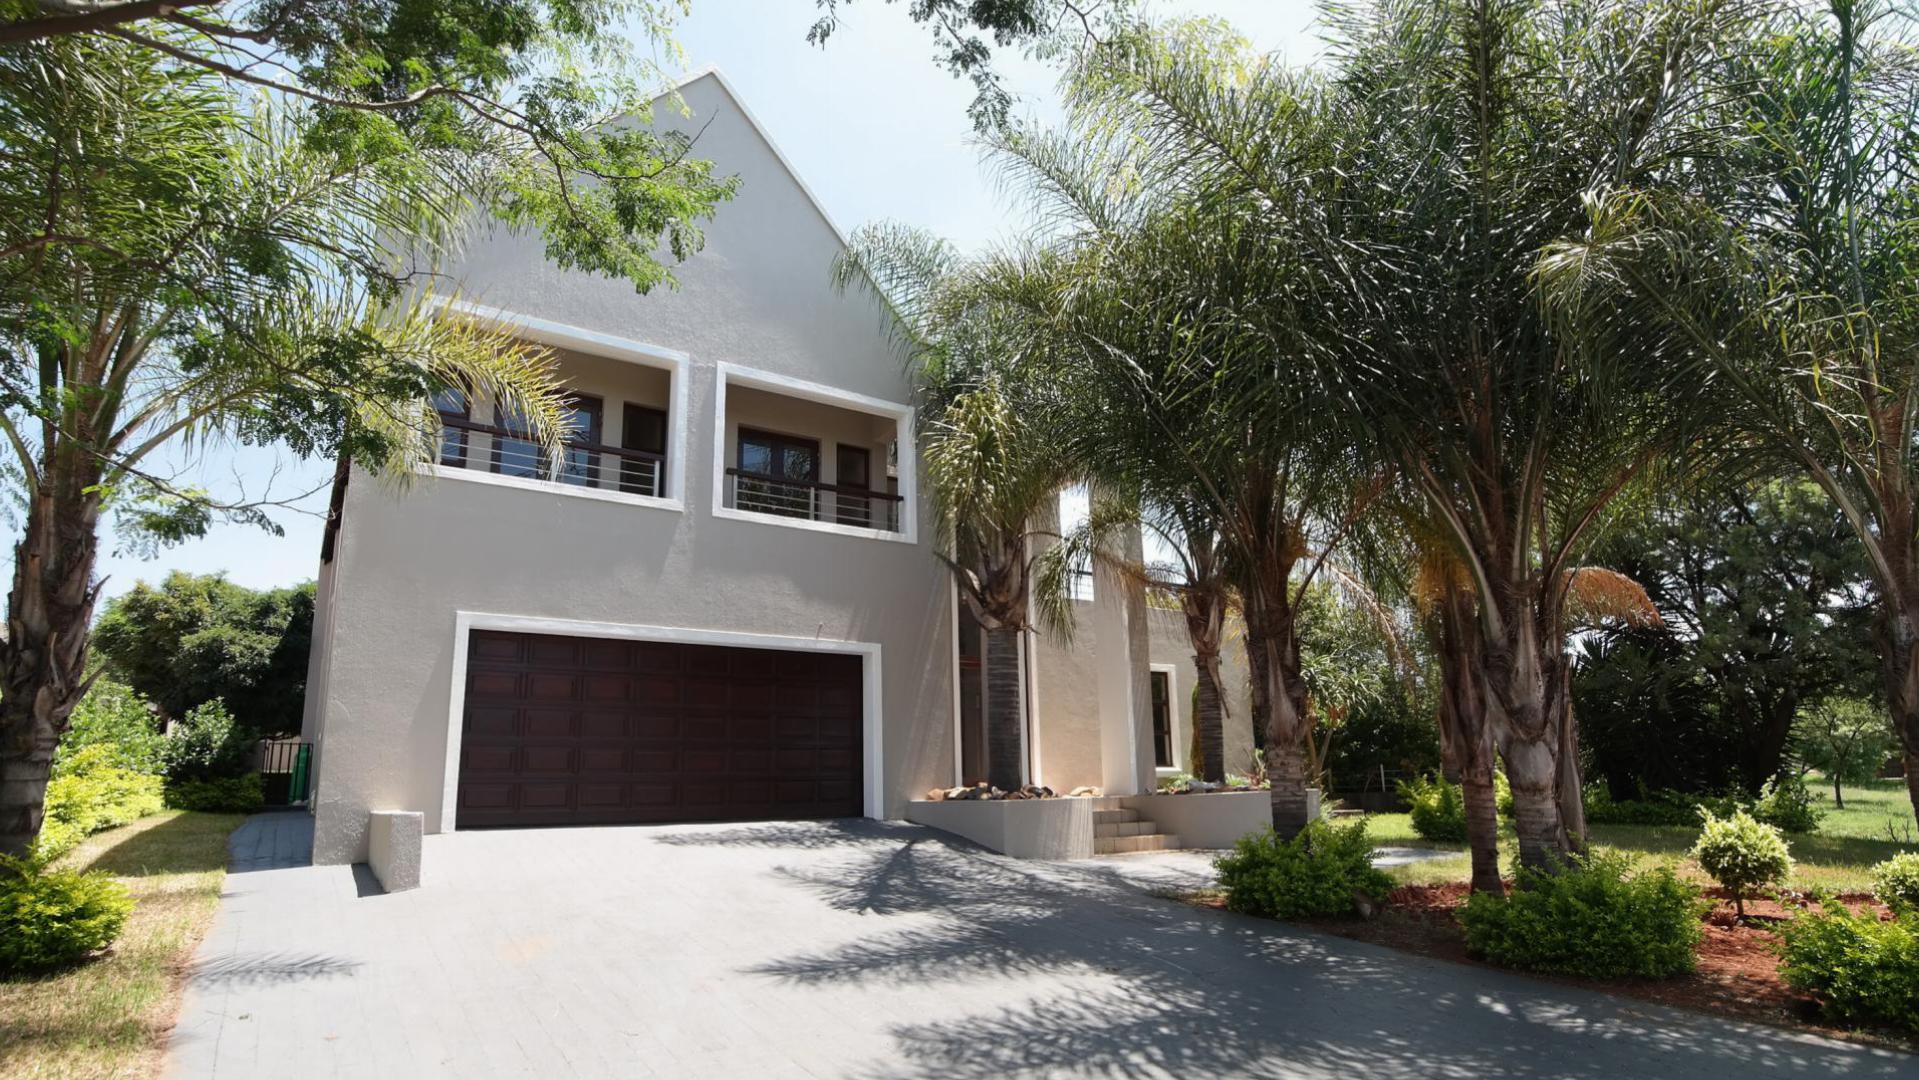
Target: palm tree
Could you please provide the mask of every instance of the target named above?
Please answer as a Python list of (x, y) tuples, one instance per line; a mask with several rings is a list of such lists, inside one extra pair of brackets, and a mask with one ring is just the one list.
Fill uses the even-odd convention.
[(1364, 497), (1350, 450), (1324, 437), (1327, 411), (1314, 397), (1308, 354), (1326, 348), (1328, 296), (1339, 288), (1294, 249), (1310, 231), (1321, 160), (1324, 87), (1311, 78), (1274, 75), (1261, 91), (1290, 110), (1291, 124), (1269, 135), (1299, 156), (1274, 188), (1299, 215), (1297, 234), (1250, 228), (1255, 199), (1245, 193), (1205, 199), (1178, 182), (1152, 149), (1154, 115), (1139, 89), (1142, 75), (1177, 68), (1206, 96), (1234, 94), (1232, 65), (1217, 59), (1242, 53), (1208, 26), (1165, 41), (1153, 37), (1089, 55), (1068, 81), (1076, 119), (1064, 133), (1006, 136), (997, 146), (1012, 175), (1053, 213), (1057, 286), (1036, 299), (1036, 311), (1064, 353), (1061, 365), (1083, 371), (1074, 391), (1093, 421), (1077, 428), (1081, 455), (1173, 521), (1191, 568), (1195, 654), (1214, 659), (1227, 588), (1240, 603), (1251, 677), (1253, 722), (1264, 730), (1275, 830), (1290, 837), (1309, 820), (1308, 738), (1313, 724), (1299, 646), (1300, 606)]
[[(109, 38), (78, 36), (0, 50), (0, 334), (6, 362), (0, 426), (7, 453), (0, 476), (24, 506), (0, 656), (0, 855), (27, 852), (39, 832), (53, 751), (95, 676), (88, 658), (101, 518), (110, 512), (135, 532), (168, 543), (200, 534), (217, 515), (272, 527), (260, 502), (227, 503), (176, 483), (150, 462), (159, 449), (229, 438), (358, 461), (399, 482), (436, 451), (440, 434), (430, 395), (451, 386), (490, 397), (526, 417), (534, 437), (552, 446), (565, 436), (565, 416), (549, 357), (482, 328), (435, 318), (431, 297), (412, 290), (466, 224), (475, 188), (448, 161), (317, 138), (312, 114), (273, 100), (240, 102), (217, 76)], [(416, 262), (403, 263), (385, 240), (412, 237)]]
[(1031, 628), (1030, 601), (1042, 541), (1058, 538), (1044, 523), (1060, 491), (1085, 473), (1064, 435), (1074, 411), (1064, 383), (1049, 377), (1045, 335), (1032, 325), (1025, 306), (995, 297), (1038, 273), (1015, 258), (997, 256), (967, 260), (946, 243), (919, 231), (894, 225), (862, 227), (834, 268), (835, 282), (873, 288), (890, 303), (916, 372), (922, 409), (920, 449), (941, 543), (940, 556), (955, 576), (960, 597), (983, 629), (988, 782), (1005, 791), (1022, 786), (1025, 682), (1019, 656), (1020, 635)]
[(1604, 338), (1622, 321), (1661, 327), (1674, 351), (1690, 361), (1689, 377), (1723, 389), (1721, 410), (1770, 462), (1801, 471), (1833, 500), (1865, 550), (1875, 584), (1883, 683), (1893, 725), (1904, 751), (1909, 797), (1919, 813), (1919, 445), (1915, 445), (1919, 384), (1913, 349), (1919, 338), (1919, 216), (1913, 213), (1912, 177), (1919, 168), (1919, 70), (1911, 63), (1911, 14), (1871, 0), (1830, 0), (1824, 8), (1784, 7), (1754, 29), (1752, 47), (1726, 68), (1716, 165), (1693, 191), (1670, 193), (1625, 184), (1592, 201), (1588, 227), (1552, 252), (1540, 272), (1566, 322), (1581, 333)]
[[(1324, 88), (1271, 62), (1245, 62), (1193, 31), (1128, 36), (1092, 53), (1097, 75), (1078, 84), (1075, 106), (1125, 133), (1137, 173), (1179, 190), (1190, 204), (1229, 218), (1248, 262), (1285, 268), (1256, 290), (1208, 281), (1209, 315), (1286, 362), (1261, 383), (1226, 387), (1266, 420), (1291, 420), (1302, 402), (1345, 424), (1337, 442), (1354, 460), (1320, 464), (1322, 478), (1391, 468), (1415, 494), (1469, 588), (1473, 648), (1445, 653), (1461, 666), (1459, 707), (1482, 709), (1513, 788), (1522, 862), (1547, 870), (1575, 847), (1578, 797), (1564, 654), (1572, 568), (1623, 492), (1645, 479), (1684, 438), (1674, 373), (1641, 350), (1657, 344), (1623, 327), (1605, 341), (1570, 337), (1540, 308), (1533, 275), (1542, 250), (1584, 224), (1585, 196), (1596, 184), (1677, 184), (1690, 161), (1699, 67), (1715, 58), (1733, 19), (1717, 5), (1616, 0), (1386, 0), (1343, 10), (1332, 20), (1338, 72)], [(1285, 610), (1246, 589), (1249, 638), (1270, 643), (1254, 656), (1256, 687), (1283, 688), (1293, 674), (1259, 678), (1290, 659), (1269, 622)], [(1268, 542), (1248, 579), (1283, 580), (1299, 550), (1270, 546), (1290, 530), (1253, 516), (1250, 532)], [(1276, 483), (1301, 475), (1267, 458), (1260, 473)], [(1288, 707), (1267, 695), (1278, 728)]]

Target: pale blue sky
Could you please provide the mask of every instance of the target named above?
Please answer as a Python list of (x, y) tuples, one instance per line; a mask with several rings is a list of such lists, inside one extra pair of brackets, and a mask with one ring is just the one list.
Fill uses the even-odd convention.
[[(719, 66), (837, 223), (847, 230), (869, 221), (895, 218), (931, 229), (970, 249), (1018, 234), (1022, 215), (1002, 198), (977, 156), (965, 110), (973, 94), (971, 83), (954, 79), (933, 62), (931, 39), (903, 11), (904, 4), (865, 0), (843, 5), (842, 25), (824, 51), (806, 45), (805, 34), (817, 14), (805, 0), (693, 0), (694, 12), (678, 33), (690, 67)], [(302, 502), (308, 512), (281, 512), (284, 538), (246, 527), (218, 526), (210, 535), (146, 560), (117, 552), (113, 536), (103, 537), (102, 569), (110, 596), (177, 568), (201, 572), (223, 571), (252, 588), (289, 584), (316, 574), (324, 489)], [(272, 491), (277, 498), (322, 488), (332, 469), (329, 462), (301, 462), (275, 450), (215, 447), (193, 462), (175, 461), (184, 478), (219, 493)], [(1213, 15), (1231, 22), (1260, 49), (1281, 52), (1294, 62), (1309, 63), (1318, 51), (1311, 0), (1160, 0), (1151, 7), (1157, 15)], [(1026, 114), (1049, 118), (1057, 112), (1052, 69), (1002, 53), (1001, 62)]]

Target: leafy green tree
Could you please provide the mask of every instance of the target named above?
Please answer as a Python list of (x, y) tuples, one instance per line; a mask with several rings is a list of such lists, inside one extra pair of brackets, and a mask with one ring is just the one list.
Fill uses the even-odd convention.
[(1685, 363), (1689, 381), (1724, 391), (1718, 410), (1774, 459), (1801, 473), (1832, 499), (1864, 553), (1874, 582), (1878, 665), (1893, 724), (1904, 750), (1910, 798), (1919, 809), (1919, 443), (1912, 426), (1919, 413), (1919, 372), (1910, 359), (1919, 326), (1919, 221), (1911, 178), (1919, 167), (1919, 70), (1911, 61), (1912, 14), (1905, 8), (1872, 0), (1830, 0), (1824, 5), (1776, 5), (1752, 31), (1749, 46), (1720, 70), (1719, 122), (1701, 128), (1700, 169), (1694, 189), (1672, 193), (1625, 182), (1587, 202), (1588, 221), (1546, 266), (1541, 280), (1554, 303), (1596, 334), (1624, 324), (1662, 329), (1668, 339), (1661, 352)]
[(1642, 520), (1623, 523), (1602, 541), (1597, 556), (1643, 585), (1665, 620), (1657, 627), (1608, 626), (1581, 638), (1573, 687), (1587, 733), (1586, 746), (1616, 798), (1633, 798), (1639, 787), (1702, 791), (1737, 782), (1750, 796), (1783, 771), (1794, 721), (1808, 705), (1830, 694), (1864, 695), (1872, 690), (1873, 652), (1871, 614), (1874, 594), (1871, 572), (1846, 520), (1820, 491), (1804, 482), (1776, 482), (1728, 491), (1696, 487), (1651, 508)]
[[(429, 94), (403, 108), (365, 110), (295, 92), (241, 90), (246, 78), (179, 55), (208, 31), (143, 23), (0, 42), (0, 447), (9, 455), (0, 471), (22, 508), (0, 665), (0, 854), (26, 851), (38, 829), (51, 754), (88, 684), (98, 531), (105, 516), (135, 535), (170, 543), (201, 533), (217, 515), (271, 526), (271, 501), (221, 500), (182, 485), (152, 463), (159, 449), (225, 439), (359, 461), (383, 476), (403, 480), (439, 439), (430, 395), (454, 385), (521, 413), (540, 442), (558, 443), (567, 421), (548, 354), (463, 321), (438, 318), (429, 290), (441, 258), (488, 214), (547, 228), (546, 214), (586, 214), (590, 234), (554, 222), (548, 245), (560, 262), (632, 277), (641, 287), (659, 280), (658, 245), (680, 251), (698, 235), (694, 223), (732, 188), (668, 149), (644, 158), (615, 131), (594, 145), (649, 173), (633, 185), (599, 182), (570, 210), (537, 210), (541, 149), (438, 116), (459, 94)], [(356, 18), (384, 19), (396, 9), (328, 6), (303, 26), (343, 44), (286, 45), (274, 61), (350, 86), (339, 93), (362, 98), (420, 79), (482, 59), (498, 85), (535, 73), (534, 56), (594, 30), (566, 29), (577, 9), (555, 10), (553, 26), (525, 28), (527, 55), (437, 18), (418, 33), (451, 32), (452, 60), (399, 32), (369, 45)], [(308, 8), (267, 4), (268, 22), (285, 30)], [(17, 5), (4, 16), (15, 29), (26, 24)]]
[(1884, 711), (1871, 702), (1857, 698), (1834, 696), (1822, 699), (1802, 708), (1794, 730), (1795, 740), (1801, 760), (1809, 766), (1825, 772), (1832, 785), (1835, 808), (1844, 809), (1842, 782), (1862, 782), (1873, 777), (1895, 743)]
[(313, 613), (313, 584), (257, 592), (229, 581), (222, 575), (197, 575), (175, 571), (157, 589), (143, 582), (105, 607), (94, 629), (94, 645), (108, 672), (154, 702), (167, 717), (177, 719), (202, 703), (221, 698), (239, 721), (267, 736), (297, 731), (300, 726)]

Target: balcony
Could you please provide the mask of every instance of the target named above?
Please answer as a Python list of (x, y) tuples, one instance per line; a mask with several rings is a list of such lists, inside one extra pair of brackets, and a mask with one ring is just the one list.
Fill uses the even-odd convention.
[(519, 487), (549, 488), (606, 499), (677, 507), (678, 481), (671, 455), (677, 424), (673, 418), (676, 368), (623, 356), (617, 358), (555, 347), (560, 381), (567, 386), (572, 434), (559, 449), (542, 448), (529, 435), (526, 424), (489, 402), (472, 400), (457, 391), (445, 392), (435, 402), (443, 432), (437, 469), (438, 475)]
[(721, 364), (716, 420), (716, 515), (876, 538), (912, 540), (911, 408), (826, 387)]

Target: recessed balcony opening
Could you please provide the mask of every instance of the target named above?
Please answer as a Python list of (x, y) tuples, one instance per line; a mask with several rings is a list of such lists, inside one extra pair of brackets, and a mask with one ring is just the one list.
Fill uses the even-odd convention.
[(473, 400), (458, 391), (446, 391), (435, 401), (444, 430), (438, 465), (512, 480), (576, 487), (658, 499), (679, 497), (671, 490), (668, 457), (671, 427), (672, 373), (667, 369), (555, 348), (560, 380), (567, 388), (573, 432), (559, 451), (543, 450), (530, 436), (525, 419), (491, 402)]
[(905, 407), (873, 403), (853, 408), (857, 395), (846, 395), (848, 406), (821, 399), (831, 393), (823, 388), (801, 390), (760, 384), (734, 371), (725, 375), (720, 423), (721, 509), (743, 515), (864, 532), (900, 535), (906, 531), (899, 450)]

